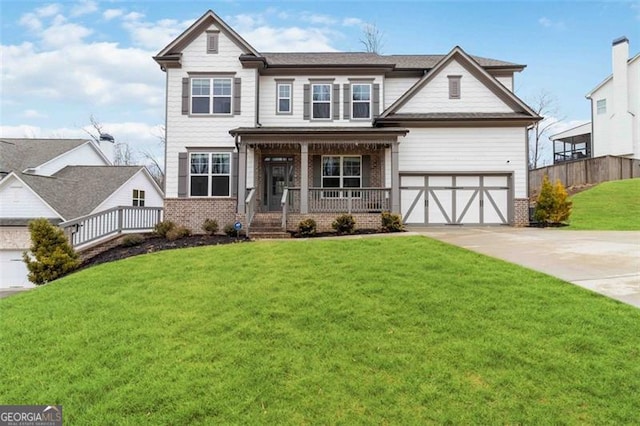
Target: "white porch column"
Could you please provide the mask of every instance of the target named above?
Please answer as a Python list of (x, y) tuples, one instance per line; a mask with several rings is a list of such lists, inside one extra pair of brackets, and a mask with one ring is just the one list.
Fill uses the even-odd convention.
[(393, 142), (391, 149), (391, 207), (392, 213), (400, 214), (400, 188), (399, 165), (399, 142)]
[(300, 144), (301, 154), (301, 160), (300, 201), (300, 214), (308, 214), (309, 185), (308, 168), (308, 142), (304, 142)]
[(245, 204), (246, 196), (247, 156), (247, 145), (241, 142), (238, 146), (239, 151), (238, 160), (238, 167), (237, 174), (238, 178), (237, 203), (237, 210), (238, 214), (246, 214), (246, 208)]

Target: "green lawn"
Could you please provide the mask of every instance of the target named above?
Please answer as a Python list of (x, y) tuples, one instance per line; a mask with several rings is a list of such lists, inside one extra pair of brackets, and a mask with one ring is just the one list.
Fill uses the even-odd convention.
[(640, 178), (636, 178), (602, 183), (588, 190), (577, 194), (572, 197), (574, 205), (570, 220), (570, 227), (564, 229), (581, 230), (640, 230)]
[(548, 276), (421, 237), (399, 237), (254, 243), (160, 252), (90, 268), (38, 289), (0, 300), (0, 404), (62, 404), (67, 424), (596, 424), (636, 424), (640, 407), (640, 310), (589, 292)]

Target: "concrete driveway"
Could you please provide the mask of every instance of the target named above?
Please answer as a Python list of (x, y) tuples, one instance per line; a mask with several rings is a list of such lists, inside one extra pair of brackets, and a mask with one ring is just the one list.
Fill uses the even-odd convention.
[(410, 230), (451, 244), (537, 270), (626, 303), (640, 308), (640, 231), (575, 231), (552, 229), (497, 227), (447, 227), (419, 228), (411, 227)]

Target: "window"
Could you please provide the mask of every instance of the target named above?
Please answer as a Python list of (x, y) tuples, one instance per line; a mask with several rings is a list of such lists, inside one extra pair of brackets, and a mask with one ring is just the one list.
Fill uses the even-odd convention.
[[(361, 188), (361, 156), (322, 156), (322, 188)], [(323, 197), (335, 197), (348, 196), (347, 191), (332, 191), (323, 191)], [(351, 196), (356, 197), (360, 196), (360, 192), (352, 192)]]
[(135, 189), (134, 188), (132, 197), (133, 201), (131, 205), (136, 206), (144, 207), (145, 205), (145, 191), (143, 190), (139, 190)]
[(231, 78), (193, 78), (191, 88), (192, 101), (191, 106), (191, 114), (231, 114), (232, 81)]
[(331, 119), (331, 98), (332, 84), (312, 84), (312, 119)]
[(352, 119), (369, 119), (371, 116), (371, 84), (352, 84)]
[(461, 76), (457, 75), (448, 75), (449, 91), (449, 99), (461, 99)]
[(277, 113), (282, 114), (290, 114), (292, 111), (292, 107), (291, 103), (292, 99), (292, 83), (277, 83)]
[(606, 99), (599, 99), (601, 100), (597, 100), (597, 114), (605, 114), (606, 112)]
[(230, 175), (231, 153), (190, 153), (190, 196), (230, 196)]

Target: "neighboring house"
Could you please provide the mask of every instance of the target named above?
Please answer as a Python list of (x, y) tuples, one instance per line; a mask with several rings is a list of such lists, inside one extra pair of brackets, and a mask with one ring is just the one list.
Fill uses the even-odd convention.
[(221, 226), (238, 220), (255, 230), (257, 223), (273, 225), (281, 220), (289, 231), (304, 217), (313, 217), (324, 230), (339, 213), (353, 212), (359, 227), (379, 227), (381, 210), (400, 213), (406, 224), (528, 224), (527, 164), (527, 127), (540, 118), (513, 93), (513, 78), (525, 65), (472, 56), (458, 46), (445, 55), (379, 55), (372, 53), (260, 53), (210, 10), (154, 57), (167, 77), (165, 217), (199, 232), (205, 218), (216, 218)]
[(43, 217), (56, 224), (119, 206), (138, 206), (161, 207), (163, 203), (163, 194), (144, 166), (113, 166), (110, 158), (113, 153), (113, 141), (101, 140), (99, 146), (92, 141), (79, 139), (22, 139), (0, 138), (0, 288), (28, 285), (26, 265), (22, 262), (22, 252), (30, 247), (30, 239), (27, 226), (31, 219)]
[(640, 159), (640, 53), (629, 59), (629, 41), (625, 36), (612, 41), (612, 74), (603, 81), (585, 96), (591, 101), (591, 122), (576, 128), (549, 137), (554, 143), (554, 163), (579, 159), (609, 155)]

